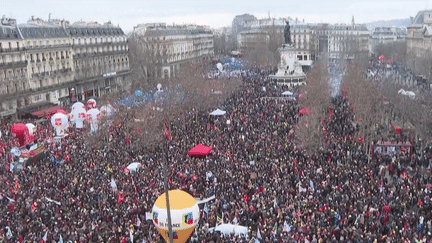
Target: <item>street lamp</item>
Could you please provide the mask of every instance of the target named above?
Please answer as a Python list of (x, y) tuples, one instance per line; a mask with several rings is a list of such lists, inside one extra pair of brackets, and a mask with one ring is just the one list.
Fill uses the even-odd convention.
[[(170, 242), (171, 243), (173, 243), (173, 237), (172, 224), (170, 208), (168, 186), (168, 153), (170, 137), (169, 138), (169, 134), (166, 138), (165, 145), (162, 149), (163, 153), (163, 163), (164, 185), (164, 189), (166, 197), (167, 218), (168, 220), (168, 231)], [(162, 108), (161, 110), (162, 110), (164, 118), (164, 129), (168, 129), (169, 124), (169, 120), (167, 115), (166, 113), (166, 109)], [(157, 90), (158, 93), (162, 92), (161, 87), (162, 89), (162, 85), (158, 83), (157, 87), (158, 91)]]

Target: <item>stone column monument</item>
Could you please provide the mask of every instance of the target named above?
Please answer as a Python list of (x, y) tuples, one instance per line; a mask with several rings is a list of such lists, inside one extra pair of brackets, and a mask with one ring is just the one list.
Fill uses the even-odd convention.
[(285, 84), (291, 86), (295, 86), (303, 84), (306, 76), (303, 72), (301, 64), (297, 60), (297, 54), (296, 56), (297, 51), (293, 44), (292, 45), (290, 26), (288, 21), (286, 21), (286, 25), (284, 29), (284, 35), (285, 43), (278, 50), (280, 54), (281, 59), (279, 64), (277, 73), (274, 75), (270, 75), (269, 77), (278, 84)]

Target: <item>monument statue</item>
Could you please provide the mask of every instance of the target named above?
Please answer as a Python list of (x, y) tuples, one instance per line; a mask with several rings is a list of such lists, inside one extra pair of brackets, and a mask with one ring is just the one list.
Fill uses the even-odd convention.
[(286, 25), (284, 29), (284, 32), (285, 44), (291, 44), (291, 37), (290, 28), (289, 21), (286, 21)]

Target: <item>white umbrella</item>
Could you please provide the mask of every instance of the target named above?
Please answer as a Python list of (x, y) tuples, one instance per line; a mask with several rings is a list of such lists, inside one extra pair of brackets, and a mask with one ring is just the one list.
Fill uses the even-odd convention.
[(294, 94), (292, 93), (294, 92), (286, 91), (282, 93), (282, 95), (286, 95), (290, 96)]
[(213, 116), (219, 116), (227, 114), (225, 113), (227, 112), (219, 109), (217, 109), (215, 110), (209, 114)]
[(223, 70), (223, 65), (221, 63), (217, 63), (217, 65), (216, 65), (219, 71), (222, 72)]
[(138, 170), (139, 167), (140, 169), (141, 165), (139, 162), (134, 162), (132, 163), (131, 164), (127, 166), (127, 168), (130, 172), (134, 172)]
[(242, 234), (247, 235), (248, 230), (247, 227), (237, 225), (227, 224), (221, 224), (214, 228), (215, 231), (218, 231), (226, 235), (230, 235), (233, 231), (235, 235), (237, 235)]

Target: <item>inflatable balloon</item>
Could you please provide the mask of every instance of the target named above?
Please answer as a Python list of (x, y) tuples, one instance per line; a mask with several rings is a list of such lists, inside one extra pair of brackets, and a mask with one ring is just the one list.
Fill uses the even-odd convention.
[(32, 136), (34, 136), (36, 132), (36, 126), (30, 123), (27, 123), (26, 125), (29, 131), (29, 134)]
[(96, 101), (93, 99), (89, 99), (87, 102), (87, 108), (90, 109), (96, 108)]
[(77, 102), (72, 105), (72, 110), (76, 109), (76, 108), (80, 107), (84, 109), (86, 109), (86, 107), (83, 103), (79, 102)]
[[(199, 208), (194, 197), (187, 193), (181, 190), (171, 190), (169, 193), (170, 208), (173, 236), (173, 242), (178, 243), (185, 243), (190, 237), (199, 221)], [(157, 198), (152, 210), (152, 216), (153, 222), (159, 232), (165, 240), (166, 242), (170, 242), (168, 232), (168, 222), (166, 204), (166, 196), (165, 193)]]
[(86, 110), (84, 108), (80, 107), (79, 107), (75, 109), (74, 109), (71, 114), (72, 119), (75, 123), (75, 127), (79, 129), (83, 128), (83, 123), (86, 119)]
[(64, 135), (64, 131), (67, 127), (69, 123), (68, 124), (68, 120), (67, 115), (60, 113), (55, 113), (51, 118), (51, 123), (54, 128), (55, 128), (57, 137), (58, 136), (62, 136)]
[(66, 114), (66, 113), (63, 109), (59, 109), (55, 112), (58, 113)]
[(114, 113), (114, 109), (111, 105), (107, 104), (109, 105), (105, 105), (100, 108), (100, 111), (101, 115), (107, 116), (109, 117), (113, 115)]
[(91, 126), (91, 130), (92, 132), (96, 132), (98, 129), (98, 122), (100, 119), (100, 111), (97, 109), (90, 109), (87, 113), (86, 117), (88, 121), (89, 121)]
[(25, 146), (33, 142), (36, 139), (32, 136), (30, 136), (28, 127), (25, 124), (21, 123), (15, 123), (11, 128), (11, 134), (17, 138), (20, 145), (21, 146)]
[(136, 98), (137, 97), (141, 97), (142, 95), (142, 91), (140, 90), (136, 90), (135, 93)]
[(217, 63), (217, 65), (216, 65), (219, 71), (222, 72), (223, 70), (223, 65), (221, 63)]

